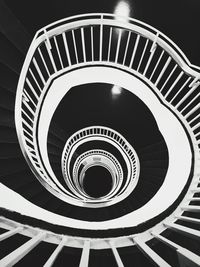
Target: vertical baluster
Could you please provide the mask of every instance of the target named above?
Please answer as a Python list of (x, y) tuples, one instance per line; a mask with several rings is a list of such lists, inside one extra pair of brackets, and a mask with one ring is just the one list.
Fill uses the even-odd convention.
[(184, 221), (188, 221), (193, 223), (197, 223), (200, 224), (200, 219), (189, 217), (184, 216), (180, 215), (182, 216), (176, 216), (177, 219)]
[(47, 72), (48, 76), (50, 76), (50, 73), (45, 60), (44, 59), (43, 55), (41, 51), (40, 47), (38, 48), (39, 54), (40, 56), (44, 65)]
[(193, 126), (192, 129), (194, 132), (198, 127), (199, 129), (200, 123), (200, 122), (199, 122)]
[(67, 238), (64, 236), (61, 241), (57, 247), (51, 255), (47, 261), (44, 265), (43, 267), (49, 267), (53, 266), (54, 263), (60, 252), (66, 243), (67, 242)]
[(63, 31), (62, 36), (64, 44), (65, 50), (66, 53), (69, 66), (71, 66), (71, 60), (69, 52), (69, 50), (66, 38), (66, 35)]
[(139, 70), (139, 69), (141, 65), (144, 55), (146, 51), (147, 46), (149, 41), (149, 39), (147, 39), (145, 43), (145, 45), (140, 59), (137, 69), (138, 72)]
[(26, 255), (36, 246), (40, 243), (45, 236), (45, 233), (43, 232), (41, 232), (30, 240), (28, 241), (24, 244), (9, 254), (2, 259), (0, 261), (0, 266), (4, 266), (8, 267), (12, 266), (18, 262)]
[(124, 66), (126, 58), (129, 44), (130, 41), (131, 31), (129, 31), (127, 39), (125, 51), (123, 61), (122, 65), (123, 64)]
[[(188, 117), (198, 110), (200, 107), (200, 103), (198, 104), (188, 112), (185, 116), (186, 119), (188, 119)], [(182, 109), (181, 113), (183, 111)], [(185, 108), (184, 107), (184, 109), (185, 109)]]
[[(25, 129), (23, 128), (24, 134), (25, 132), (27, 136), (28, 135), (32, 140), (33, 136), (33, 132), (32, 135)], [(31, 131), (32, 133), (32, 130)]]
[(130, 67), (132, 67), (136, 52), (140, 38), (140, 36), (138, 33), (136, 40), (133, 51), (129, 66)]
[(22, 109), (22, 113), (33, 123), (33, 119)]
[(37, 101), (39, 98), (37, 94), (36, 94), (35, 90), (32, 85), (28, 78), (26, 78), (26, 81), (28, 85), (31, 90), (31, 91), (34, 95)]
[(155, 86), (157, 86), (159, 82), (167, 68), (171, 60), (171, 56), (170, 58), (169, 56), (164, 66), (157, 79), (155, 83)]
[(194, 79), (189, 86), (191, 88), (196, 84), (199, 78), (200, 77), (195, 77)]
[[(153, 42), (150, 52), (151, 53), (146, 65), (146, 66), (145, 68), (143, 73), (145, 76), (148, 69), (154, 55), (156, 50), (157, 46), (155, 42)], [(161, 56), (158, 61), (153, 71), (153, 73), (154, 73), (159, 63), (159, 61), (160, 61), (163, 54), (161, 54)], [(152, 74), (150, 78), (151, 81), (151, 77), (154, 75)], [(163, 52), (164, 54), (164, 51)]]
[(30, 147), (31, 144), (34, 148), (34, 144), (31, 140), (24, 136), (25, 142), (26, 140), (26, 145), (30, 148), (31, 148), (31, 150), (34, 151), (32, 148), (32, 147)]
[(182, 206), (181, 209), (186, 211), (199, 212), (200, 210), (200, 206), (194, 205), (190, 205), (186, 206)]
[(196, 188), (196, 187), (192, 189), (192, 192), (195, 193), (200, 193), (200, 187)]
[(112, 250), (114, 256), (117, 264), (118, 266), (119, 267), (124, 267), (124, 264), (123, 264), (118, 252), (113, 242), (114, 241), (109, 241), (110, 246)]
[(199, 239), (200, 235), (200, 231), (196, 230), (180, 225), (173, 223), (164, 223), (164, 226), (168, 227), (173, 230), (182, 232), (183, 233), (192, 237)]
[(79, 267), (88, 267), (89, 265), (89, 261), (90, 245), (90, 241), (88, 240), (87, 239), (84, 243), (83, 249), (80, 262)]
[(81, 38), (82, 42), (83, 56), (84, 62), (86, 62), (86, 56), (85, 43), (84, 30), (84, 28), (81, 28)]
[[(193, 197), (188, 198), (188, 200), (193, 201), (200, 201), (200, 197), (193, 196)], [(200, 182), (200, 181), (199, 180), (199, 182)]]
[(103, 44), (103, 15), (101, 15), (100, 30), (100, 39), (99, 54), (99, 60), (102, 61), (102, 52), (103, 46), (102, 48)]
[(76, 43), (74, 30), (72, 30), (72, 36), (74, 48), (76, 60), (77, 64), (78, 62), (78, 56)]
[(94, 61), (94, 40), (93, 37), (94, 39), (93, 34), (93, 27), (91, 27), (91, 51), (92, 61)]
[(152, 233), (153, 236), (157, 239), (164, 243), (168, 246), (171, 247), (176, 250), (176, 251), (178, 255), (180, 266), (187, 266), (187, 264), (191, 267), (195, 267), (200, 266), (200, 257), (194, 253), (185, 248), (162, 236), (161, 235)]
[(117, 46), (115, 60), (116, 63), (118, 60), (119, 51), (121, 39), (122, 33), (122, 29), (119, 29), (118, 37)]
[(34, 105), (32, 106), (36, 107), (36, 105), (32, 98), (30, 96), (24, 88), (23, 92), (23, 96), (26, 102), (30, 102), (29, 101)]
[(51, 46), (48, 44), (50, 44), (50, 40), (48, 39), (47, 38), (48, 42), (46, 40), (45, 44), (49, 57), (55, 73), (56, 71), (57, 73), (57, 68), (51, 51)]
[(37, 62), (35, 58), (33, 58), (33, 63), (41, 79), (43, 84), (45, 84), (45, 80), (41, 71)]
[[(186, 85), (187, 83), (188, 85), (189, 80), (190, 82), (191, 77), (188, 77), (188, 78), (177, 92), (173, 97), (170, 102), (171, 104), (176, 97), (183, 89)], [(186, 95), (187, 95), (187, 94), (186, 93)]]
[(166, 97), (169, 95), (175, 86), (183, 75), (184, 73), (182, 70), (174, 82), (166, 93), (165, 96)]
[(33, 110), (31, 109), (26, 100), (22, 100), (24, 104), (33, 116), (35, 116), (35, 114)]
[[(190, 100), (187, 104), (181, 111), (182, 112), (187, 109), (187, 107), (199, 97), (200, 93), (198, 93), (195, 97)], [(182, 100), (179, 102), (183, 103), (185, 99), (193, 92), (194, 92), (194, 90), (200, 85), (198, 83), (194, 85), (187, 94), (187, 97), (186, 97), (185, 96), (183, 102)], [(180, 106), (180, 105), (181, 104), (177, 105)]]
[[(159, 58), (153, 70), (149, 79), (151, 80), (160, 62), (163, 56), (165, 51), (163, 50), (159, 57)], [(146, 73), (147, 72), (144, 72), (144, 76)], [(152, 56), (153, 51), (151, 54)], [(155, 53), (155, 50), (154, 51)]]
[(189, 122), (190, 124), (194, 122), (195, 120), (200, 118), (200, 114), (198, 114), (194, 116)]
[(57, 40), (55, 36), (53, 38), (56, 48), (57, 53), (59, 58), (60, 63), (62, 68), (64, 68), (63, 63), (59, 49)]
[(133, 240), (138, 247), (138, 248), (142, 250), (142, 252), (148, 256), (151, 260), (159, 266), (166, 267), (172, 267), (164, 260), (155, 252), (144, 242), (138, 237), (134, 237), (136, 238), (133, 238)]
[(109, 39), (108, 52), (107, 59), (109, 62), (110, 56), (111, 45), (112, 39), (112, 33), (113, 29), (114, 28), (110, 27)]
[(0, 235), (0, 241), (2, 241), (20, 232), (23, 228), (21, 227), (17, 227), (4, 233)]
[(165, 82), (161, 88), (160, 91), (162, 92), (165, 86), (168, 82), (171, 77), (175, 71), (177, 67), (177, 64), (176, 64), (169, 75), (168, 76)]
[(34, 74), (31, 69), (30, 67), (29, 70), (31, 74), (31, 75), (35, 82), (39, 90), (42, 91), (42, 90)]

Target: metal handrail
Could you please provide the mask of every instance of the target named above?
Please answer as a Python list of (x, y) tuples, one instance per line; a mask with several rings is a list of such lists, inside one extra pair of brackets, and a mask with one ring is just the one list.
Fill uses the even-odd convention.
[(121, 22), (125, 21), (126, 22), (144, 27), (154, 34), (155, 34), (155, 36), (159, 34), (159, 38), (163, 39), (163, 41), (167, 42), (176, 52), (189, 67), (194, 68), (195, 68), (198, 73), (200, 71), (200, 67), (196, 65), (192, 64), (180, 48), (167, 36), (163, 33), (159, 31), (154, 27), (146, 23), (141, 21), (134, 18), (128, 18), (121, 15), (117, 15), (110, 13), (88, 13), (86, 14), (82, 14), (71, 16), (67, 18), (64, 18), (52, 23), (38, 30), (35, 35), (34, 38), (35, 39), (39, 36), (45, 31), (48, 32), (50, 29), (59, 27), (64, 24), (71, 22), (77, 21), (81, 19), (87, 18), (94, 19), (92, 18), (104, 19), (108, 18), (114, 20), (121, 20)]
[[(200, 124), (195, 121), (200, 115), (197, 111), (199, 104), (189, 107), (193, 100), (188, 99), (192, 93), (196, 91), (199, 85), (199, 67), (192, 65), (180, 49), (167, 37), (159, 31), (152, 27), (142, 22), (129, 18), (125, 23), (121, 17), (110, 14), (102, 14), (101, 13), (80, 15), (58, 21), (47, 26), (38, 31), (34, 38), (23, 67), (17, 91), (16, 106), (16, 123), (19, 141), (24, 154), (33, 171), (37, 177), (41, 176), (40, 182), (44, 184), (49, 183), (48, 189), (51, 191), (51, 187), (58, 192), (57, 196), (63, 199), (66, 193), (63, 189), (57, 182), (47, 175), (39, 155), (39, 151), (37, 143), (36, 123), (41, 105), (49, 84), (53, 78), (63, 73), (63, 69), (73, 70), (77, 66), (84, 66), (96, 63), (103, 65), (107, 65), (114, 66), (126, 71), (130, 70), (132, 66), (118, 62), (106, 62), (101, 59), (91, 61), (83, 62), (77, 62), (77, 64), (65, 66), (57, 71), (54, 59), (55, 54), (51, 54), (51, 42), (57, 40), (56, 38), (66, 32), (75, 29), (79, 29), (89, 26), (91, 30), (96, 25), (107, 25), (110, 29), (119, 28), (129, 32), (129, 36), (133, 33), (141, 36), (151, 44), (147, 65), (153, 59), (157, 48), (161, 48), (161, 52), (158, 59), (154, 64), (154, 68), (148, 77), (147, 73), (148, 65), (142, 73), (139, 67), (138, 71), (149, 84), (154, 86), (158, 93), (180, 117), (185, 121), (185, 126), (191, 125), (190, 132), (194, 144), (195, 154), (195, 171), (193, 180), (186, 196), (179, 206), (171, 216), (159, 224), (148, 231), (134, 236), (123, 237), (123, 243), (120, 238), (101, 240), (97, 240), (78, 237), (74, 239), (74, 246), (83, 248), (83, 255), (80, 262), (88, 262), (90, 246), (93, 248), (111, 248), (118, 265), (122, 264), (119, 254), (116, 249), (117, 247), (135, 245), (139, 247), (154, 263), (160, 266), (169, 266), (153, 249), (148, 246), (147, 241), (153, 238), (160, 240), (178, 252), (180, 257), (183, 255), (190, 261), (200, 265), (200, 260), (198, 256), (179, 245), (162, 236), (162, 232), (169, 228), (175, 231), (184, 233), (189, 236), (200, 236), (199, 231), (185, 227), (176, 223), (177, 220), (199, 223), (199, 219), (193, 217), (188, 215), (183, 215), (183, 211), (199, 211), (199, 206), (190, 205), (191, 201), (197, 200), (195, 193), (200, 192), (199, 186), (199, 140), (194, 141), (193, 134), (196, 138), (199, 134), (198, 128)], [(38, 236), (38, 229), (34, 230), (34, 235), (32, 232), (27, 234), (27, 229), (22, 231), (18, 224), (12, 229), (6, 227), (12, 231), (0, 238), (8, 237), (15, 233), (25, 234), (36, 238), (21, 248), (0, 261), (7, 264), (19, 261), (23, 253), (27, 254), (39, 241), (55, 242), (59, 246), (46, 266), (50, 266), (53, 262), (63, 246), (67, 244), (66, 238), (48, 239), (50, 235), (42, 234)], [(169, 72), (171, 76), (180, 67), (181, 69), (174, 78), (169, 88), (167, 86), (169, 80), (165, 80), (165, 86), (160, 87), (159, 84), (162, 77), (168, 67), (173, 61), (173, 72)], [(49, 53), (53, 71), (51, 72), (45, 64), (45, 58), (41, 51), (43, 44)], [(43, 69), (46, 69), (48, 75), (45, 80), (35, 57), (37, 52), (41, 56), (40, 61)], [(153, 79), (159, 65), (166, 53), (168, 56), (164, 65), (160, 69), (155, 80)], [(181, 100), (177, 100), (177, 96), (186, 90), (186, 92)], [(179, 82), (179, 90), (174, 90)], [(56, 56), (60, 55), (57, 49)], [(147, 52), (143, 50), (145, 56)], [(62, 57), (58, 59), (62, 62)], [(142, 63), (144, 58), (140, 58)], [(185, 80), (182, 79), (186, 75)], [(100, 246), (98, 242), (102, 242)]]
[[(137, 184), (139, 176), (140, 169), (140, 165), (138, 157), (134, 149), (133, 148), (122, 135), (110, 128), (101, 126), (91, 126), (80, 130), (73, 134), (67, 141), (64, 147), (62, 154), (61, 165), (63, 176), (67, 185), (74, 193), (74, 194), (83, 198), (86, 206), (87, 202), (90, 204), (95, 203), (101, 202), (98, 207), (103, 206), (105, 202), (110, 205), (120, 201), (124, 198), (128, 196), (133, 191)], [(107, 142), (117, 147), (125, 161), (128, 172), (127, 177), (124, 177), (125, 181), (124, 185), (116, 195), (111, 195), (102, 199), (87, 199), (84, 195), (84, 197), (77, 191), (74, 184), (74, 180), (77, 175), (71, 175), (70, 170), (70, 163), (73, 156), (73, 153), (78, 146), (89, 141), (99, 140), (98, 139), (104, 140), (104, 142)], [(78, 164), (82, 157), (80, 156), (74, 164), (74, 169)], [(88, 151), (88, 152), (84, 153), (84, 157), (91, 155), (92, 151)], [(112, 155), (111, 160), (114, 161), (121, 168), (120, 164), (119, 164)], [(122, 179), (122, 175), (119, 175), (118, 180)], [(106, 156), (110, 154), (107, 152)], [(115, 169), (118, 170), (118, 167)], [(94, 204), (93, 207), (96, 207)], [(99, 152), (102, 153), (102, 151)]]
[[(71, 56), (67, 43), (66, 32), (72, 32), (76, 29), (81, 30), (82, 42), (82, 46), (87, 41), (84, 38), (84, 28), (88, 26), (92, 34), (94, 26), (99, 26), (102, 33), (100, 37), (100, 42), (103, 47), (103, 25), (108, 26), (110, 30), (116, 28), (126, 31), (131, 35), (136, 34), (137, 40), (133, 47), (133, 53), (130, 63), (134, 62), (134, 57), (137, 52), (138, 37), (145, 38), (150, 43), (144, 50), (139, 64), (143, 62), (145, 56), (147, 56), (147, 62), (143, 71), (137, 65), (137, 71), (151, 84), (158, 89), (159, 95), (161, 90), (162, 97), (173, 107), (173, 102), (168, 101), (167, 97), (172, 93), (177, 83), (182, 82), (183, 74), (190, 78), (190, 81), (182, 86), (179, 92), (186, 88), (189, 90), (187, 97), (199, 87), (199, 72), (193, 71), (192, 66), (181, 51), (164, 35), (151, 26), (130, 18), (128, 23), (123, 21), (122, 19), (111, 14), (88, 14), (71, 17), (49, 25), (41, 29), (34, 38), (27, 55), (20, 78), (17, 91), (15, 119), (18, 136), (24, 155), (33, 171), (43, 185), (47, 185), (48, 190), (53, 192), (64, 200), (66, 195), (71, 196), (61, 184), (55, 178), (48, 175), (43, 164), (37, 141), (37, 123), (43, 100), (51, 80), (68, 69), (72, 70), (77, 66), (83, 66), (92, 65), (95, 63), (106, 65), (116, 66), (120, 69), (124, 70), (128, 70), (132, 68), (132, 64), (126, 64), (125, 60), (127, 55), (124, 55), (123, 63), (118, 62), (118, 55), (119, 51), (116, 51), (115, 62), (111, 62), (109, 57), (107, 61), (101, 58), (90, 60), (84, 54), (83, 62), (78, 61), (74, 64), (70, 64)], [(171, 62), (173, 62), (174, 67), (170, 74), (170, 78), (174, 71), (180, 67), (182, 69), (176, 76), (171, 86), (167, 89), (169, 80), (167, 79), (160, 90), (159, 84)], [(154, 68), (150, 77), (147, 74), (150, 65), (158, 48), (168, 57), (160, 68), (161, 54)], [(58, 39), (60, 35), (67, 55), (61, 55), (59, 48)], [(189, 111), (189, 115), (193, 115), (199, 105)], [(69, 64), (64, 66), (62, 57), (66, 58)], [(58, 61), (61, 66), (60, 70), (55, 61), (55, 57), (58, 57)], [(159, 73), (156, 80), (152, 80), (159, 68)], [(50, 66), (46, 64), (45, 55), (48, 57)], [(118, 35), (118, 42), (121, 42), (120, 35)], [(100, 47), (100, 55), (102, 56), (102, 47)], [(47, 54), (41, 53), (44, 48)], [(111, 36), (109, 42), (113, 41)], [(51, 45), (55, 46), (54, 51)], [(131, 43), (127, 43), (127, 48)], [(44, 73), (46, 69), (46, 78)], [(195, 132), (196, 137), (199, 134)], [(168, 40), (167, 44), (164, 40)], [(77, 47), (75, 42), (75, 48)]]

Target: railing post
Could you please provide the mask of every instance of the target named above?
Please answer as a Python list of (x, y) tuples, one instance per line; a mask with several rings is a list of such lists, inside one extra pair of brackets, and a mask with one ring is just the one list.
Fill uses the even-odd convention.
[(136, 52), (140, 38), (140, 35), (138, 34), (135, 42), (133, 51), (129, 65), (130, 69), (132, 67)]
[(0, 266), (5, 267), (10, 267), (17, 263), (18, 262), (27, 254), (43, 239), (46, 234), (47, 233), (41, 232), (40, 233), (24, 244), (6, 256), (2, 259), (0, 261)]
[(191, 217), (184, 216), (180, 215), (182, 216), (176, 216), (177, 219), (184, 221), (188, 221), (194, 223), (200, 224), (200, 219), (193, 218)]
[(80, 262), (79, 267), (88, 267), (89, 265), (89, 261), (90, 245), (90, 241), (88, 240), (87, 239), (84, 243), (83, 249)]
[(57, 247), (51, 255), (47, 261), (44, 265), (43, 267), (51, 267), (55, 261), (63, 247), (66, 243), (67, 239), (65, 236), (64, 236), (61, 241)]
[(102, 52), (103, 38), (103, 15), (101, 15), (100, 24), (100, 38), (99, 53), (99, 61), (102, 61)]
[(4, 233), (0, 235), (0, 241), (2, 241), (16, 234), (17, 233), (18, 233), (24, 228), (22, 227), (18, 227), (16, 228), (15, 228)]
[(164, 267), (171, 267), (167, 262), (162, 259), (162, 257), (161, 257), (155, 252), (144, 242), (138, 237), (134, 237), (133, 240), (134, 242), (142, 252), (148, 256), (151, 260), (159, 266)]
[(116, 248), (113, 242), (113, 241), (110, 240), (109, 243), (111, 248), (117, 264), (118, 266), (119, 267), (124, 267), (124, 265), (122, 261)]
[(150, 233), (154, 236), (154, 237), (164, 243), (168, 246), (171, 247), (176, 250), (177, 254), (178, 254), (179, 262), (181, 267), (187, 267), (185, 266), (195, 267), (200, 266), (200, 257), (194, 253), (185, 248), (184, 248), (170, 240), (164, 237), (159, 234)]
[(71, 65), (71, 60), (69, 52), (69, 49), (67, 41), (65, 32), (63, 32), (62, 35), (63, 40), (65, 48), (65, 51), (66, 53), (69, 66)]
[(178, 224), (172, 223), (164, 223), (164, 227), (165, 226), (175, 231), (178, 231), (183, 233), (183, 234), (191, 236), (198, 239), (199, 241), (200, 235), (200, 231), (192, 229), (188, 227), (183, 226)]
[(46, 40), (48, 49), (51, 49), (52, 48), (49, 37), (47, 33), (46, 29), (44, 29), (44, 33)]

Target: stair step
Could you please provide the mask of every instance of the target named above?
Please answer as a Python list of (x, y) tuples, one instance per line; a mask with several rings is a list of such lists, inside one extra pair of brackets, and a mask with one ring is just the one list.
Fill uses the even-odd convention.
[(31, 201), (31, 199), (33, 196), (37, 196), (40, 192), (44, 190), (43, 186), (39, 183), (40, 182), (35, 180), (30, 183), (25, 185), (24, 185), (19, 188), (18, 187), (18, 192), (28, 200)]
[(16, 132), (14, 129), (4, 126), (0, 126), (0, 143), (18, 143), (18, 141), (17, 137)]
[(14, 117), (14, 112), (9, 111), (1, 107), (0, 108), (0, 126), (8, 126), (14, 128), (15, 128)]
[(15, 99), (14, 94), (7, 90), (1, 87), (0, 88), (0, 107), (1, 107), (7, 110), (12, 110), (10, 111), (14, 110), (15, 104)]
[(0, 155), (0, 159), (18, 158), (24, 157), (23, 156), (21, 150), (19, 146), (19, 144), (15, 143), (16, 144), (10, 143), (1, 143)]
[(168, 161), (167, 159), (165, 160), (141, 160), (140, 162), (142, 167), (152, 167), (152, 168), (156, 167), (161, 168), (165, 168), (165, 170), (168, 166)]
[(21, 69), (23, 64), (24, 58), (22, 55), (5, 36), (0, 31), (0, 41), (1, 39), (0, 46), (0, 50), (4, 52), (0, 53), (0, 62), (1, 62), (7, 66), (11, 70), (18, 74), (20, 73)]
[(50, 144), (48, 144), (48, 153), (51, 154), (60, 156), (62, 153), (62, 149), (59, 148)]
[(0, 167), (1, 165), (0, 172), (0, 176), (6, 176), (4, 175), (14, 174), (22, 171), (25, 170), (29, 169), (28, 165), (25, 160), (24, 158), (10, 159), (10, 158), (8, 159), (1, 159), (0, 162)]
[[(0, 87), (2, 87), (7, 90), (13, 93), (16, 93), (17, 86), (19, 77), (19, 75), (18, 75), (12, 71), (7, 67), (1, 63), (0, 64), (0, 70), (1, 76), (0, 83)], [(9, 80), (8, 78), (9, 76)]]
[(27, 185), (31, 183), (37, 179), (34, 175), (30, 170), (24, 170), (26, 171), (21, 171), (17, 173), (11, 174), (13, 175), (2, 176), (0, 180), (3, 184), (7, 186), (11, 189), (16, 191), (22, 186)]
[(140, 154), (148, 152), (156, 151), (160, 151), (167, 150), (167, 148), (166, 144), (163, 140), (154, 144), (149, 145), (139, 150), (139, 152)]
[(140, 161), (147, 160), (155, 160), (168, 159), (168, 154), (167, 150), (162, 150), (164, 151), (151, 152), (142, 154), (138, 154)]
[(64, 148), (65, 143), (62, 141), (56, 136), (51, 133), (49, 133), (48, 136), (48, 143), (55, 145), (59, 148)]
[(146, 167), (144, 168), (143, 168), (142, 172), (144, 173), (142, 174), (146, 174), (149, 175), (147, 174), (153, 175), (160, 176), (164, 177), (166, 175), (167, 169), (161, 168), (154, 168)]

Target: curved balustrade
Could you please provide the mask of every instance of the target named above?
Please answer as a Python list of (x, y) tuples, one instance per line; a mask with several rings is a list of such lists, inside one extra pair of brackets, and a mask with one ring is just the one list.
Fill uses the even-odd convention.
[(194, 222), (199, 225), (200, 220), (189, 216), (181, 217), (174, 219), (166, 220), (152, 229), (150, 229), (142, 234), (113, 238), (102, 239), (75, 237), (76, 236), (63, 235), (57, 234), (47, 230), (43, 230), (26, 225), (21, 224), (0, 216), (0, 229), (5, 229), (6, 231), (0, 235), (0, 242), (16, 234), (24, 235), (31, 239), (0, 260), (0, 266), (11, 266), (17, 263), (27, 255), (41, 242), (47, 242), (55, 245), (55, 249), (52, 254), (50, 254), (44, 266), (47, 267), (54, 266), (57, 258), (65, 246), (68, 246), (82, 249), (82, 254), (79, 266), (89, 266), (89, 260), (91, 251), (95, 250), (108, 249), (112, 250), (117, 266), (125, 266), (119, 252), (116, 250), (125, 247), (131, 247), (134, 251), (134, 246), (139, 247), (144, 255), (149, 260), (149, 264), (153, 263), (159, 266), (171, 266), (166, 260), (162, 258), (156, 250), (150, 245), (149, 241), (153, 238), (159, 242), (164, 243), (175, 252), (178, 254), (180, 267), (185, 261), (190, 266), (198, 266), (200, 263), (200, 256), (181, 245), (175, 242), (173, 242), (161, 233), (169, 228), (176, 232), (178, 232), (195, 239), (200, 237), (200, 231), (177, 224), (176, 221), (177, 220)]
[[(157, 94), (165, 100), (173, 110), (177, 111), (181, 119), (184, 117), (191, 126), (191, 132), (193, 131), (198, 143), (199, 127), (199, 104), (192, 105), (195, 100), (199, 95), (198, 89), (199, 83), (199, 73), (190, 68), (188, 62), (180, 51), (174, 50), (175, 45), (171, 42), (162, 34), (151, 27), (137, 21), (130, 19), (130, 24), (124, 21), (111, 15), (101, 14), (90, 14), (76, 17), (68, 20), (63, 20), (58, 26), (57, 23), (43, 29), (37, 33), (31, 45), (25, 61), (19, 82), (16, 101), (16, 125), (19, 139), (23, 152), (33, 171), (41, 182), (45, 181), (61, 195), (65, 195), (66, 193), (60, 184), (51, 178), (43, 164), (38, 143), (37, 129), (41, 106), (48, 87), (52, 79), (66, 71), (85, 66), (98, 64), (105, 66), (111, 66), (116, 67), (125, 71), (135, 71), (146, 81), (153, 87)], [(191, 98), (195, 93), (195, 98)], [(185, 120), (186, 127), (188, 125)]]
[[(76, 160), (74, 164), (73, 171), (73, 175), (75, 182), (75, 188), (79, 188), (79, 192), (81, 191), (80, 189), (84, 190), (83, 181), (84, 183), (85, 173), (88, 168), (95, 166), (101, 166), (107, 169), (110, 173), (112, 177), (112, 189), (110, 193), (108, 195), (104, 196), (105, 198), (113, 196), (119, 189), (122, 183), (123, 179), (123, 171), (121, 166), (117, 159), (111, 154), (106, 151), (97, 149), (99, 150), (94, 149), (86, 152), (79, 156)], [(88, 198), (88, 193), (87, 196)]]
[(78, 176), (77, 171), (78, 173), (78, 169), (82, 161), (86, 159), (88, 157), (86, 156), (95, 155), (103, 155), (109, 159), (113, 162), (117, 170), (117, 172), (120, 178), (118, 179), (122, 180), (123, 178), (123, 172), (120, 164), (116, 158), (114, 156), (107, 152), (102, 150), (91, 150), (79, 156), (74, 164), (73, 172), (73, 176)]
[[(21, 74), (17, 92), (16, 105), (16, 126), (21, 147), (31, 168), (42, 184), (46, 182), (61, 195), (65, 195), (60, 185), (50, 177), (43, 164), (38, 143), (37, 129), (40, 112), (44, 97), (52, 80), (68, 71), (74, 71), (78, 68), (98, 65), (117, 68), (138, 76), (152, 87), (157, 95), (176, 113), (187, 129), (193, 142), (194, 154), (194, 175), (190, 186), (183, 200), (171, 216), (162, 222), (145, 232), (137, 235), (124, 237), (125, 244), (118, 238), (111, 240), (102, 240), (101, 245), (95, 245), (96, 240), (83, 239), (80, 246), (83, 250), (80, 266), (83, 266), (83, 261), (87, 267), (90, 248), (110, 248), (119, 267), (124, 265), (116, 248), (120, 247), (122, 243), (128, 246), (135, 245), (141, 249), (144, 254), (150, 258), (152, 262), (160, 266), (171, 266), (149, 246), (148, 240), (154, 239), (166, 244), (178, 253), (180, 262), (187, 259), (187, 263), (196, 266), (200, 265), (200, 260), (199, 256), (164, 236), (164, 231), (168, 229), (182, 233), (191, 237), (200, 237), (200, 231), (191, 226), (200, 222), (199, 218), (194, 217), (195, 212), (199, 212), (199, 205), (193, 204), (199, 201), (199, 159), (200, 105), (197, 101), (200, 95), (199, 91), (200, 79), (199, 68), (191, 64), (179, 48), (163, 34), (150, 26), (133, 19), (124, 20), (124, 18), (108, 14), (88, 14), (77, 16), (54, 23), (38, 31), (31, 45)], [(0, 264), (11, 264), (20, 260), (20, 251), (15, 251), (0, 261)], [(33, 241), (22, 248), (25, 254), (29, 252), (32, 247), (45, 238), (44, 234), (38, 233)], [(67, 239), (61, 239), (57, 249), (45, 266), (51, 266), (63, 246), (67, 244)], [(21, 231), (18, 225), (7, 234), (0, 236), (0, 240)], [(183, 226), (180, 222), (187, 222), (189, 226)]]
[[(107, 205), (114, 204), (122, 200), (126, 197), (133, 191), (136, 186), (138, 181), (139, 175), (140, 166), (138, 156), (133, 148), (122, 135), (110, 128), (101, 126), (92, 126), (80, 130), (72, 135), (67, 141), (65, 145), (63, 150), (61, 164), (63, 176), (69, 189), (77, 196), (84, 200), (86, 207), (86, 203), (96, 203), (100, 202), (101, 207), (103, 202)], [(124, 178), (125, 180), (123, 187), (115, 195), (111, 194), (103, 199), (93, 199), (89, 198), (84, 194), (80, 194), (79, 190), (77, 191), (75, 184), (78, 179), (77, 176), (78, 169), (80, 162), (89, 157), (94, 153), (100, 156), (100, 155), (108, 157), (109, 161), (111, 160), (111, 167), (114, 161), (116, 168), (114, 166), (114, 173), (116, 173), (117, 183), (114, 192), (118, 189), (117, 185), (122, 184)], [(127, 177), (123, 177), (123, 173), (124, 173), (120, 164), (113, 155), (105, 151), (99, 150), (101, 151), (88, 151), (79, 157), (76, 161), (73, 166), (73, 175), (70, 171), (70, 164), (74, 155), (78, 147), (88, 142), (93, 142), (96, 140), (101, 140), (102, 142), (106, 142), (117, 148), (123, 158), (127, 168)], [(106, 164), (106, 168), (110, 168), (110, 164)], [(98, 206), (93, 204), (89, 207), (96, 207)], [(97, 165), (101, 165), (99, 161)], [(85, 166), (83, 169), (85, 173)], [(81, 180), (81, 174), (80, 177)]]
[[(198, 91), (199, 81), (199, 73), (190, 67), (189, 63), (177, 47), (174, 51), (175, 45), (168, 38), (153, 28), (137, 21), (130, 19), (130, 23), (124, 22), (123, 20), (112, 15), (100, 14), (90, 14), (76, 17), (59, 23), (54, 24), (39, 31), (36, 35), (32, 43), (26, 58), (20, 78), (17, 92), (16, 105), (16, 124), (18, 135), (22, 149), (33, 171), (41, 182), (45, 181), (61, 195), (65, 194), (61, 185), (56, 181), (52, 179), (46, 171), (41, 158), (37, 138), (37, 125), (40, 114), (40, 109), (48, 87), (52, 79), (68, 70), (72, 70), (78, 67), (84, 67), (88, 65), (95, 65), (112, 66), (126, 71), (135, 71), (146, 81), (152, 85), (154, 89), (169, 105), (174, 110), (178, 111), (181, 118), (185, 117), (191, 126), (191, 130), (194, 132), (198, 144), (199, 126), (199, 104), (193, 106), (193, 102), (199, 95)], [(191, 99), (191, 95), (195, 95), (195, 97)]]

